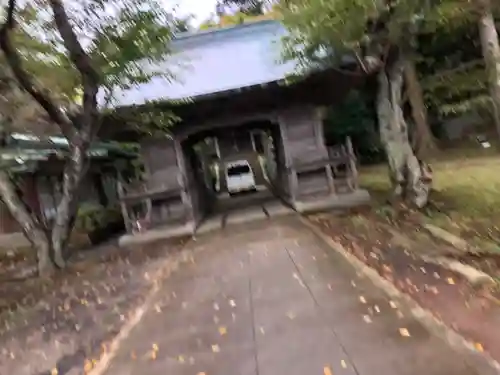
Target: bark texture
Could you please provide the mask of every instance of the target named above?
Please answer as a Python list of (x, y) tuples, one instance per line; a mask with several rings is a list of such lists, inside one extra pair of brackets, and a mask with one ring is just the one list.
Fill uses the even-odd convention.
[(70, 117), (52, 97), (48, 91), (38, 85), (36, 81), (23, 67), (22, 60), (11, 39), (16, 26), (15, 18), (16, 0), (9, 0), (6, 9), (6, 19), (0, 30), (0, 45), (9, 66), (21, 87), (35, 99), (47, 113), (52, 121), (57, 124), (62, 132), (69, 142), (69, 158), (64, 168), (62, 186), (62, 197), (58, 203), (55, 219), (52, 228), (44, 228), (36, 219), (36, 215), (30, 215), (20, 198), (17, 196), (7, 173), (0, 171), (0, 195), (15, 218), (21, 225), (26, 235), (40, 255), (38, 264), (40, 273), (45, 273), (53, 267), (51, 261), (60, 268), (65, 267), (64, 251), (69, 239), (75, 220), (75, 216), (78, 206), (78, 192), (80, 183), (86, 172), (86, 158), (87, 152), (100, 126), (97, 107), (97, 96), (99, 85), (99, 74), (93, 67), (91, 59), (84, 51), (71, 25), (62, 0), (49, 0), (56, 27), (60, 35), (69, 58), (80, 74), (83, 91), (83, 101), (81, 111), (77, 116)]
[(499, 135), (500, 137), (500, 50), (498, 34), (496, 28), (490, 0), (476, 0), (480, 15), (479, 24), (479, 30), (483, 54), (488, 74), (488, 78), (493, 107), (493, 111), (495, 123)]
[(86, 151), (88, 150), (88, 145), (77, 144), (72, 147), (70, 158), (65, 167), (63, 179), (63, 190), (61, 199), (57, 207), (57, 211), (52, 230), (51, 237), (54, 259), (55, 264), (59, 267), (65, 267), (65, 262), (63, 252), (69, 240), (73, 227), (74, 221), (72, 219), (78, 206), (78, 190), (81, 180), (85, 174), (84, 166), (85, 166)]
[(405, 63), (404, 74), (406, 86), (406, 90), (412, 111), (412, 116), (415, 123), (414, 142), (413, 147), (418, 158), (422, 159), (427, 157), (435, 151), (436, 145), (429, 126), (426, 106), (423, 97), (423, 91), (419, 81), (415, 64), (412, 59), (407, 59)]
[(404, 118), (402, 107), (402, 96), (404, 77), (405, 61), (403, 55), (399, 54), (391, 61), (386, 63), (386, 67), (378, 72), (378, 80), (377, 111), (379, 122), (381, 140), (384, 146), (388, 159), (390, 177), (394, 187), (394, 195), (411, 202), (420, 208), (427, 204), (432, 181), (430, 168), (416, 156), (409, 140), (408, 127)]
[(30, 242), (36, 251), (37, 257), (38, 269), (41, 276), (47, 276), (53, 269), (50, 254), (50, 244), (46, 233), (41, 226), (28, 211), (16, 192), (15, 187), (11, 180), (9, 175), (4, 171), (0, 169), (0, 194), (2, 200), (21, 227), (26, 237)]

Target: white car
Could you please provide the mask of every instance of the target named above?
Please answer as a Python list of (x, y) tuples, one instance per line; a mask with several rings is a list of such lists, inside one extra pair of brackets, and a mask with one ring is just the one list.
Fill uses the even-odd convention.
[(247, 160), (240, 160), (232, 162), (226, 164), (225, 171), (225, 176), (227, 184), (228, 193), (231, 195), (242, 192), (251, 191), (255, 191), (257, 190), (255, 178), (254, 173), (250, 165)]

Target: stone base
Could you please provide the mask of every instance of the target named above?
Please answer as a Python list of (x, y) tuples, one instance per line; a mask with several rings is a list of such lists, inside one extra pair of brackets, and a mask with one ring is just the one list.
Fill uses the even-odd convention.
[(0, 234), (0, 249), (13, 250), (19, 248), (27, 247), (31, 246), (30, 242), (27, 239), (22, 232), (16, 232), (14, 233), (4, 234)]
[(343, 209), (350, 208), (366, 204), (370, 202), (370, 196), (367, 190), (361, 189), (356, 190), (356, 191), (348, 193), (335, 195), (330, 195), (322, 197), (317, 197), (313, 199), (292, 202), (292, 205), (295, 210), (300, 213), (310, 213), (324, 211), (334, 209)]
[(184, 225), (171, 225), (157, 228), (134, 234), (128, 233), (119, 238), (118, 243), (120, 247), (139, 245), (161, 240), (180, 238), (194, 235), (195, 230), (195, 226), (193, 222), (190, 222)]

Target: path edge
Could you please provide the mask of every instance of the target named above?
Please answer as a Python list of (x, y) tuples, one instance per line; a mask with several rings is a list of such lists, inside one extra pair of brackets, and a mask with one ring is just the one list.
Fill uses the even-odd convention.
[(300, 216), (300, 221), (307, 227), (323, 242), (329, 247), (344, 257), (355, 269), (363, 274), (369, 279), (378, 287), (382, 289), (387, 295), (396, 300), (409, 309), (412, 315), (420, 322), (431, 332), (435, 334), (454, 348), (460, 351), (465, 350), (480, 359), (484, 361), (500, 374), (500, 363), (493, 358), (487, 353), (477, 351), (473, 343), (448, 326), (442, 321), (435, 317), (432, 312), (424, 308), (408, 295), (398, 290), (394, 284), (384, 278), (373, 268), (367, 265), (349, 252), (339, 243), (335, 241), (324, 233), (320, 229), (304, 216)]
[(181, 264), (193, 259), (193, 251), (188, 249), (189, 241), (184, 244), (174, 260), (168, 256), (164, 263), (155, 274), (152, 278), (152, 284), (143, 302), (132, 310), (126, 323), (122, 326), (117, 334), (109, 341), (109, 350), (102, 354), (97, 363), (90, 371), (86, 372), (86, 375), (103, 375), (108, 369), (120, 348), (121, 344), (127, 339), (133, 330), (142, 320), (146, 312), (150, 310), (153, 304), (156, 299), (161, 288), (160, 283), (171, 274), (178, 269)]

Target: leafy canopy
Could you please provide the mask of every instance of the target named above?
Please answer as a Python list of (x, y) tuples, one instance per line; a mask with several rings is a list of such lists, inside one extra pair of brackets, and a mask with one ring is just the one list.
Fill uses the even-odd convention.
[[(172, 14), (157, 0), (87, 0), (71, 1), (65, 0), (65, 7), (73, 27), (85, 51), (91, 58), (94, 66), (100, 75), (100, 85), (104, 92), (107, 102), (111, 100), (116, 91), (127, 89), (135, 85), (149, 81), (154, 77), (172, 80), (172, 75), (164, 61), (169, 52), (173, 29), (179, 26)], [(46, 0), (34, 0), (26, 5), (16, 14), (20, 25), (18, 33), (22, 35), (24, 43), (13, 42), (24, 59), (26, 69), (36, 77), (42, 77), (41, 82), (66, 105), (79, 104), (81, 99), (82, 87), (80, 74), (74, 67), (67, 54), (61, 38), (55, 26), (52, 12)]]
[(399, 44), (412, 41), (411, 36), (423, 30), (431, 31), (443, 23), (451, 22), (451, 16), (459, 18), (470, 9), (468, 0), (337, 0), (333, 1), (317, 0), (283, 0), (280, 7), (284, 23), (290, 31), (290, 36), (285, 39), (285, 57), (296, 59), (304, 65), (312, 65), (324, 63), (331, 65), (339, 62), (338, 58), (347, 52), (362, 53), (362, 47), (374, 41), (380, 44)]

